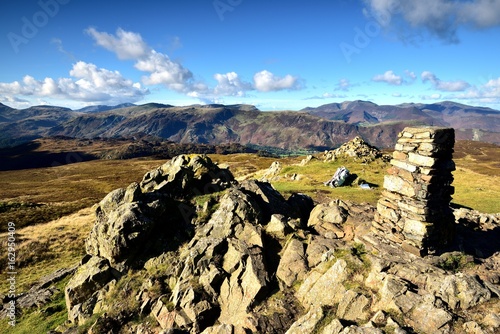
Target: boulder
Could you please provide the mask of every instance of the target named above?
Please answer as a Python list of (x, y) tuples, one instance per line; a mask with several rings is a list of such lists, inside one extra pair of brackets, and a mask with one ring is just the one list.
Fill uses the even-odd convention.
[(331, 239), (337, 239), (345, 237), (345, 232), (343, 231), (342, 226), (347, 219), (348, 215), (347, 210), (343, 206), (339, 205), (334, 201), (333, 201), (328, 204), (319, 204), (311, 211), (307, 226), (313, 228), (318, 234)]
[(324, 316), (324, 312), (322, 308), (318, 306), (310, 309), (306, 314), (301, 317), (294, 323), (292, 325), (285, 334), (310, 334), (315, 333), (315, 330)]
[(255, 225), (263, 223), (262, 215), (262, 211), (255, 198), (252, 194), (239, 188), (233, 187), (222, 197), (218, 208), (212, 215), (210, 219), (199, 231), (193, 240), (198, 240), (205, 236), (209, 236), (213, 238), (217, 238), (224, 239), (229, 237), (234, 232), (234, 228), (239, 224), (250, 223)]
[[(111, 267), (108, 261), (105, 259), (94, 256), (89, 259), (86, 263), (79, 267), (68, 283), (65, 288), (65, 298), (68, 311), (73, 310), (76, 306), (89, 300), (92, 295), (103, 287), (115, 277), (116, 273)], [(75, 316), (71, 317), (71, 311), (70, 313), (70, 321), (75, 321)]]
[(309, 272), (297, 292), (296, 297), (306, 309), (312, 306), (333, 306), (341, 301), (347, 289), (342, 285), (348, 279), (347, 264), (345, 260), (339, 259), (328, 269), (324, 272), (320, 269), (316, 269)]
[(229, 170), (219, 168), (207, 155), (180, 155), (175, 157), (160, 167), (145, 174), (140, 184), (140, 187), (143, 193), (154, 192), (159, 192), (169, 194), (173, 196), (185, 196), (206, 194), (223, 190), (229, 186), (235, 179)]
[(303, 280), (307, 273), (308, 269), (305, 253), (305, 245), (299, 240), (292, 237), (284, 247), (283, 254), (279, 263), (276, 275), (279, 280), (287, 287), (291, 287), (295, 282)]
[(287, 199), (287, 203), (299, 217), (301, 223), (300, 228), (305, 228), (309, 219), (311, 212), (314, 207), (314, 202), (311, 197), (305, 194), (299, 193), (294, 193)]
[(361, 322), (365, 322), (368, 318), (368, 313), (371, 300), (365, 296), (356, 292), (352, 290), (348, 290), (342, 297), (338, 305), (337, 312), (336, 314), (338, 318), (350, 321)]
[[(231, 324), (237, 327), (243, 327), (255, 331), (254, 322), (250, 313), (250, 307), (254, 305), (262, 299), (267, 289), (269, 283), (269, 279), (264, 262), (264, 255), (262, 249), (258, 247), (246, 248), (241, 246), (240, 242), (234, 241), (235, 245), (234, 249), (240, 251), (239, 255), (235, 254), (231, 255), (231, 260), (224, 260), (226, 269), (230, 271), (230, 276), (223, 281), (218, 298), (218, 302), (220, 306), (220, 316), (218, 320), (222, 323), (227, 324)], [(235, 263), (235, 258), (240, 261)]]
[(269, 234), (274, 236), (280, 239), (283, 239), (288, 234), (292, 231), (292, 227), (288, 224), (288, 218), (282, 215), (278, 214), (273, 214), (271, 217), (270, 221), (265, 227), (265, 231)]
[[(96, 210), (96, 221), (86, 241), (86, 250), (88, 254), (108, 259), (112, 265), (125, 261), (130, 258), (136, 253), (140, 251), (156, 225), (156, 221), (144, 206), (140, 202), (122, 203), (116, 205), (115, 209), (107, 212), (99, 205)], [(162, 213), (166, 208), (160, 203), (157, 214)], [(109, 203), (105, 203), (106, 207), (110, 207)]]
[(281, 163), (278, 161), (274, 161), (271, 165), (265, 172), (263, 175), (260, 180), (262, 181), (269, 182), (277, 178), (282, 169), (283, 168)]
[(262, 211), (263, 219), (263, 224), (269, 222), (272, 214), (280, 214), (287, 217), (291, 217), (295, 218), (298, 217), (298, 213), (290, 206), (282, 195), (276, 190), (273, 187), (270, 183), (253, 180), (245, 180), (240, 185), (240, 189), (249, 193), (257, 202)]
[(448, 333), (450, 329), (445, 327), (452, 321), (453, 317), (451, 313), (442, 308), (436, 306), (433, 297), (427, 294), (425, 301), (412, 309), (408, 316), (409, 317), (408, 322), (414, 329), (423, 333)]
[(440, 285), (440, 289), (437, 294), (445, 301), (452, 310), (461, 309), (465, 310), (484, 302), (488, 301), (491, 297), (490, 291), (481, 284), (475, 277), (461, 273), (447, 276)]

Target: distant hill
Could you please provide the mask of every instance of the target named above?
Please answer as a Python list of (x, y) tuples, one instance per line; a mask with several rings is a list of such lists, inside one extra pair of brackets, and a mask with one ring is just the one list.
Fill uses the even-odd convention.
[(378, 105), (374, 103), (366, 101), (346, 101), (348, 102), (327, 104), (314, 108), (305, 108), (302, 111), (331, 120), (340, 120), (350, 124), (366, 125), (397, 121), (419, 121), (429, 125), (454, 127), (456, 129), (478, 129), (483, 131), (500, 132), (500, 111), (489, 108), (481, 107), (475, 107), (448, 101), (431, 104), (419, 104), (409, 103), (397, 105)]
[(77, 138), (130, 138), (140, 134), (154, 136), (177, 143), (210, 144), (235, 143), (246, 145), (276, 147), (289, 150), (321, 150), (334, 148), (359, 135), (367, 142), (380, 148), (393, 147), (396, 141), (398, 133), (406, 126), (430, 125), (456, 127), (457, 139), (482, 141), (500, 144), (500, 111), (487, 108), (479, 108), (448, 102), (436, 104), (409, 104), (394, 106), (379, 106), (371, 102), (361, 101), (328, 104), (315, 108), (307, 108), (299, 112), (293, 111), (264, 112), (251, 105), (195, 105), (180, 107), (165, 104), (151, 103), (140, 105), (129, 105), (107, 110), (82, 112), (60, 107), (40, 106), (19, 110), (0, 105), (0, 147), (10, 146), (38, 138), (50, 136), (63, 136)]
[(85, 107), (77, 110), (77, 111), (82, 112), (89, 113), (93, 113), (107, 111), (111, 110), (124, 108), (131, 107), (135, 106), (135, 104), (129, 103), (125, 103), (114, 106), (101, 105), (89, 106)]

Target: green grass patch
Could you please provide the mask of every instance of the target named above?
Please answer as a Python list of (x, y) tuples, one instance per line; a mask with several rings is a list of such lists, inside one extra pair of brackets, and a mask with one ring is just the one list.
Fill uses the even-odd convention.
[(474, 263), (468, 255), (462, 253), (456, 254), (458, 253), (449, 253), (441, 257), (439, 262), (437, 266), (445, 270), (450, 271), (456, 273), (462, 270), (473, 267)]
[(500, 177), (496, 176), (481, 174), (471, 170), (459, 167), (453, 174), (454, 178), (453, 186), (455, 187), (455, 193), (452, 202), (468, 207), (470, 207), (484, 213), (500, 213)]
[(22, 334), (45, 333), (56, 328), (64, 323), (68, 319), (64, 295), (64, 288), (70, 278), (68, 277), (58, 282), (56, 286), (59, 291), (53, 297), (51, 301), (46, 305), (38, 309), (27, 310), (17, 321), (16, 326), (13, 327), (8, 324), (7, 320), (0, 320), (0, 333)]
[[(289, 165), (284, 167), (280, 173), (277, 179), (272, 181), (273, 186), (279, 191), (288, 195), (299, 192), (304, 193), (310, 196), (314, 199), (319, 200), (324, 197), (338, 198), (344, 200), (350, 200), (356, 202), (366, 202), (374, 205), (378, 200), (382, 188), (385, 172), (389, 165), (381, 160), (377, 160), (367, 163), (356, 162), (350, 159), (338, 159), (333, 162), (324, 162), (320, 160), (313, 160), (304, 166), (296, 165)], [(351, 184), (336, 188), (332, 188), (323, 184), (332, 178), (336, 171), (340, 166), (345, 166), (353, 175)], [(373, 186), (369, 190), (360, 188), (355, 178), (364, 180)], [(290, 180), (293, 174), (299, 175), (299, 180)]]

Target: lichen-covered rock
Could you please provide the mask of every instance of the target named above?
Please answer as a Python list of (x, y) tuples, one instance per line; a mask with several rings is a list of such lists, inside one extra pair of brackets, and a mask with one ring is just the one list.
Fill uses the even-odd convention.
[(100, 205), (97, 209), (97, 218), (95, 223), (86, 242), (86, 250), (88, 254), (108, 259), (113, 264), (119, 263), (131, 257), (148, 238), (156, 225), (156, 221), (148, 216), (144, 211), (142, 205), (137, 202), (131, 203), (123, 203), (106, 215), (104, 210), (100, 211)]
[[(103, 287), (115, 277), (115, 272), (111, 267), (106, 259), (101, 258), (94, 256), (89, 259), (86, 263), (79, 267), (68, 283), (65, 288), (65, 297), (67, 309), (71, 311), (80, 304), (82, 304), (89, 300), (92, 295)], [(70, 318), (70, 320), (76, 321), (76, 316)]]
[(345, 208), (332, 201), (328, 205), (322, 204), (317, 205), (311, 212), (307, 225), (315, 230), (319, 234), (327, 238), (334, 239), (344, 238), (345, 234), (342, 228), (342, 224), (347, 220), (348, 213)]
[(465, 310), (470, 308), (480, 303), (483, 303), (487, 301), (491, 298), (491, 294), (489, 290), (482, 285), (475, 277), (459, 273), (455, 275), (449, 275), (442, 281), (440, 290), (439, 290), (438, 294), (448, 305), (452, 310), (459, 308)]
[(242, 327), (252, 329), (253, 325), (249, 313), (250, 306), (261, 300), (269, 283), (269, 279), (264, 262), (264, 255), (261, 248), (255, 247), (247, 249), (241, 249), (241, 254), (239, 262), (230, 268), (232, 272), (229, 277), (225, 279), (221, 286), (218, 300), (221, 311), (219, 321), (226, 324), (231, 324)]
[[(318, 306), (332, 306), (339, 303), (347, 290), (343, 284), (348, 277), (347, 264), (345, 260), (339, 259), (324, 273), (319, 270), (314, 270), (310, 272), (304, 280), (296, 294), (297, 299), (299, 300), (306, 309), (313, 305)], [(326, 290), (330, 293), (325, 293)]]
[(314, 333), (315, 329), (323, 318), (324, 314), (323, 308), (319, 306), (310, 309), (308, 313), (299, 318), (288, 330), (285, 334), (309, 334)]
[(292, 237), (287, 243), (284, 249), (277, 271), (276, 276), (285, 286), (290, 287), (297, 281), (303, 280), (308, 271), (307, 260), (305, 254), (305, 245), (299, 240)]
[(219, 168), (207, 155), (196, 155), (192, 156), (186, 155), (181, 155), (175, 157), (160, 167), (145, 174), (140, 184), (140, 187), (143, 193), (154, 192), (166, 193), (176, 196), (197, 195), (220, 191), (228, 187), (234, 179), (229, 170)]

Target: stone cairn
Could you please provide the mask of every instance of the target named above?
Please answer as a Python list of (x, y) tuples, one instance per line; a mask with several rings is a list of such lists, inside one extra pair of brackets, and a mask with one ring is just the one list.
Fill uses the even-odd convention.
[(456, 169), (452, 158), (455, 136), (453, 128), (428, 127), (416, 128), (410, 127), (404, 129), (399, 136), (388, 173), (384, 178), (384, 189), (377, 204), (377, 211), (372, 225), (376, 232), (400, 244), (403, 249), (419, 256), (423, 256), (447, 245), (454, 239), (454, 217), (450, 206), (451, 196), (454, 192), (452, 171)]

